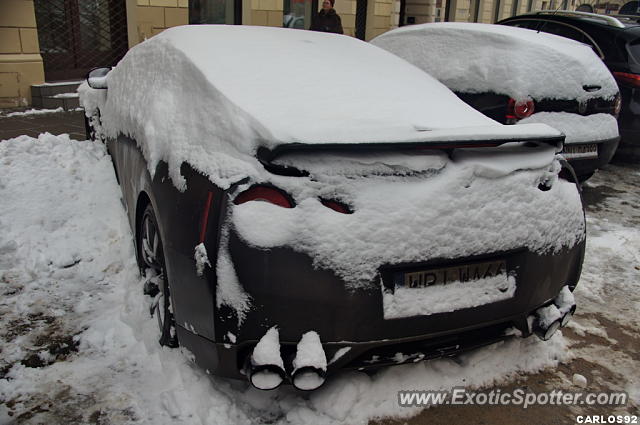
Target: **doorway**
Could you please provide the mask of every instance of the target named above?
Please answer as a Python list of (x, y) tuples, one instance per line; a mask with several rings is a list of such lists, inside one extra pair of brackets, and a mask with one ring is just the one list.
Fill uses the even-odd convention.
[(128, 49), (126, 10), (125, 0), (34, 0), (41, 56), (43, 60), (46, 81), (55, 81), (83, 78), (90, 69), (97, 67), (114, 66), (126, 53)]

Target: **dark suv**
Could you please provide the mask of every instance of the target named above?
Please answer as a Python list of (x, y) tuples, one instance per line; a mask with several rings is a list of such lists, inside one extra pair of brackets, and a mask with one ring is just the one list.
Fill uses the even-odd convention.
[(500, 24), (525, 28), (549, 33), (573, 39), (590, 45), (613, 74), (619, 86), (622, 98), (622, 108), (619, 118), (619, 129), (622, 139), (616, 154), (616, 158), (640, 161), (640, 16), (610, 16), (581, 12), (559, 11), (543, 11), (513, 17), (497, 22)]

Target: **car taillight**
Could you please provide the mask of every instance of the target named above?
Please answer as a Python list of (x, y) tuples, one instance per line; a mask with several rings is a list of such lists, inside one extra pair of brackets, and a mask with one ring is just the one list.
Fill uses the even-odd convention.
[(631, 73), (619, 72), (613, 72), (613, 75), (618, 82), (618, 83), (622, 83), (634, 87), (640, 87), (640, 75)]
[(534, 113), (535, 107), (533, 100), (530, 99), (518, 100), (517, 101), (511, 97), (508, 102), (506, 114), (506, 118), (508, 123), (513, 123), (513, 122), (530, 116)]
[(321, 199), (321, 203), (325, 206), (331, 209), (340, 213), (347, 214), (352, 214), (353, 212), (348, 206), (340, 202), (335, 200)]
[(234, 199), (234, 204), (239, 205), (251, 201), (260, 201), (267, 202), (286, 208), (292, 208), (295, 206), (291, 197), (280, 189), (272, 186), (256, 185), (241, 193)]

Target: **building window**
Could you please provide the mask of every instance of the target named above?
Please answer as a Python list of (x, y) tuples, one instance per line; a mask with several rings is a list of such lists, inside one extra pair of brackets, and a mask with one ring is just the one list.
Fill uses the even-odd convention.
[(494, 23), (500, 20), (502, 5), (502, 4), (501, 0), (496, 0), (494, 6)]
[(284, 0), (283, 5), (283, 27), (287, 28), (302, 29), (309, 29), (311, 25), (311, 21), (315, 10), (316, 12), (318, 8), (318, 0)]
[(512, 7), (511, 16), (515, 16), (518, 14), (520, 3), (519, 5), (519, 0), (513, 0)]
[(241, 24), (241, 9), (242, 5), (241, 0), (189, 0), (189, 24)]

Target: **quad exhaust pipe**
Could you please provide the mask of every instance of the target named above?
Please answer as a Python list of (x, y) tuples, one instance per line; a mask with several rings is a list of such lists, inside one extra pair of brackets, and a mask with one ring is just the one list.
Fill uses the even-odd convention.
[(285, 378), (285, 373), (284, 364), (280, 352), (279, 333), (277, 327), (272, 327), (262, 337), (255, 347), (250, 357), (247, 374), (252, 385), (256, 388), (262, 390), (272, 390), (280, 386)]
[(266, 365), (260, 365), (250, 366), (249, 378), (252, 385), (256, 388), (262, 390), (273, 390), (280, 386), (285, 377), (285, 372), (283, 368), (273, 364), (268, 364)]
[(574, 297), (568, 286), (564, 286), (558, 295), (550, 305), (537, 309), (533, 316), (533, 331), (538, 337), (544, 341), (549, 340), (558, 329), (567, 325), (573, 316), (576, 310), (576, 305)]
[[(257, 344), (246, 362), (245, 371), (251, 384), (256, 388), (262, 390), (273, 390), (280, 386), (286, 377), (286, 372), (280, 351), (279, 333), (277, 327), (271, 327)], [(295, 388), (305, 391), (310, 391), (318, 388), (323, 385), (326, 379), (327, 362), (325, 353), (318, 335), (314, 330), (304, 334), (297, 345), (296, 355), (292, 362), (291, 382)]]
[(293, 361), (293, 370), (291, 378), (293, 386), (299, 390), (308, 391), (315, 390), (324, 384), (326, 379), (327, 359), (318, 334), (312, 330), (303, 335), (297, 346), (296, 356)]
[(561, 325), (562, 327), (566, 326), (571, 319), (575, 313), (576, 309), (576, 305), (574, 296), (568, 286), (564, 286), (554, 301), (554, 303), (557, 307), (562, 315)]

